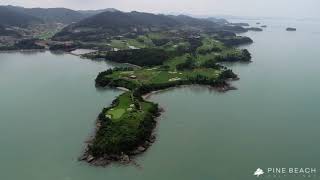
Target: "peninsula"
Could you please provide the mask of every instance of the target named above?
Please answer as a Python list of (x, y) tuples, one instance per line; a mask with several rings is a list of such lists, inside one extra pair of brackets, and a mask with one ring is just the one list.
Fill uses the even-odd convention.
[[(155, 136), (153, 133), (156, 123), (156, 119), (160, 114), (160, 109), (157, 104), (145, 100), (143, 96), (151, 92), (184, 85), (205, 85), (213, 87), (222, 92), (232, 89), (227, 81), (238, 79), (237, 75), (222, 65), (222, 62), (251, 62), (251, 55), (246, 49), (242, 50), (227, 46), (214, 38), (222, 38), (215, 33), (204, 32), (197, 34), (194, 32), (185, 38), (177, 33), (171, 33), (163, 31), (156, 33), (148, 33), (143, 36), (143, 39), (154, 38), (158, 41), (162, 41), (166, 39), (168, 43), (155, 47), (147, 47), (140, 49), (128, 49), (116, 51), (99, 51), (83, 55), (83, 57), (94, 59), (103, 59), (123, 63), (129, 63), (137, 66), (131, 67), (126, 67), (110, 69), (99, 74), (96, 79), (96, 87), (120, 87), (127, 90), (113, 101), (111, 106), (104, 109), (98, 117), (96, 135), (92, 141), (88, 144), (88, 147), (81, 159), (86, 161), (94, 165), (103, 166), (113, 162), (129, 163), (135, 155), (140, 154), (147, 150), (155, 140)], [(178, 37), (179, 41), (173, 39)]]

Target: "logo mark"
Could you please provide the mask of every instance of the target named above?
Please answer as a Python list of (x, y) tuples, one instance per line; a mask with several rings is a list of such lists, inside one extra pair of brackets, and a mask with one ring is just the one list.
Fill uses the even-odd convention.
[(260, 168), (259, 168), (254, 172), (253, 176), (254, 175), (258, 177), (264, 174), (264, 171)]

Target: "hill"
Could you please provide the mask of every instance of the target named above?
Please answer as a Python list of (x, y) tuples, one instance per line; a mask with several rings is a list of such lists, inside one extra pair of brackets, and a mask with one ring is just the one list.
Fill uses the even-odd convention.
[(176, 20), (181, 25), (190, 26), (199, 27), (214, 27), (218, 25), (219, 23), (214, 22), (206, 19), (201, 19), (195, 18), (185, 15), (181, 15), (175, 16), (171, 15), (167, 17), (171, 17), (169, 18)]
[(52, 39), (61, 41), (70, 40), (86, 40), (88, 39), (93, 40), (104, 39), (111, 36), (125, 34), (131, 32), (140, 33), (151, 30), (149, 28), (156, 28), (160, 29), (173, 27), (179, 25), (179, 22), (167, 16), (163, 15), (157, 15), (149, 13), (132, 12), (128, 13), (119, 11), (107, 11), (87, 18), (77, 23), (70, 25), (62, 30), (62, 31), (56, 34)]
[(5, 6), (4, 8), (10, 9), (10, 10), (30, 16), (40, 19), (44, 22), (47, 23), (57, 23), (70, 24), (74, 22), (77, 22), (87, 17), (89, 17), (88, 16), (80, 12), (69, 9), (63, 8), (47, 8), (49, 9), (41, 8), (26, 8), (14, 6)]
[(157, 15), (149, 13), (132, 12), (128, 13), (117, 11), (114, 12), (108, 11), (101, 13), (83, 20), (76, 24), (74, 27), (86, 27), (97, 28), (95, 27), (104, 28), (114, 28), (118, 29), (125, 28), (140, 27), (144, 27), (169, 26), (174, 26), (178, 23), (176, 21), (163, 15)]
[(119, 11), (119, 10), (112, 8), (106, 8), (106, 9), (90, 10), (79, 10), (77, 11), (88, 17), (91, 16), (96, 15), (100, 13), (107, 12), (115, 12)]
[(65, 28), (54, 36), (54, 40), (64, 41), (73, 40), (91, 40), (106, 39), (107, 37), (119, 35), (126, 35), (131, 33), (138, 34), (142, 34), (153, 31), (157, 31), (173, 29), (180, 29), (185, 28), (190, 29), (210, 29), (214, 31), (217, 31), (226, 29), (231, 32), (244, 32), (247, 30), (238, 26), (227, 26), (228, 21), (224, 20), (215, 21), (207, 19), (199, 19), (184, 15), (175, 16), (173, 15), (167, 15), (146, 13), (134, 11), (129, 13), (114, 10), (103, 12), (80, 21)]
[(7, 26), (13, 26), (24, 27), (31, 24), (42, 23), (44, 22), (41, 19), (27, 14), (13, 10), (10, 8), (2, 6), (0, 6), (0, 25)]

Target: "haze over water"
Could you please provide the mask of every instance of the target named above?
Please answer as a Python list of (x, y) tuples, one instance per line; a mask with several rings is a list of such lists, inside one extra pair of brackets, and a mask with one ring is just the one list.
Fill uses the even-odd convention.
[[(148, 179), (159, 180), (170, 179), (175, 180), (256, 179), (252, 174), (257, 168), (280, 167), (312, 167), (320, 169), (319, 159), (320, 145), (316, 142), (320, 137), (319, 127), (320, 85), (318, 80), (320, 63), (319, 59), (320, 23), (295, 21), (291, 22), (259, 20), (263, 24), (269, 25), (264, 32), (251, 32), (243, 34), (252, 38), (256, 43), (245, 47), (253, 54), (253, 63), (231, 65), (232, 69), (239, 74), (241, 80), (233, 83), (239, 90), (223, 93), (217, 93), (205, 87), (187, 87), (166, 91), (152, 96), (151, 100), (157, 102), (166, 110), (160, 118), (157, 129), (158, 139), (148, 152), (136, 159), (142, 168), (115, 165), (104, 168), (96, 168), (77, 161), (84, 147), (84, 142), (93, 132), (95, 119), (103, 107), (108, 105), (121, 92), (116, 90), (97, 90), (94, 86), (94, 79), (98, 72), (113, 66), (100, 62), (95, 62), (64, 54), (56, 55), (49, 52), (41, 53), (0, 53), (0, 150), (0, 179), (9, 180), (99, 180)], [(288, 180), (305, 178), (298, 175), (278, 178)], [(284, 31), (287, 26), (297, 27), (297, 32)], [(275, 179), (266, 175), (260, 179)]]

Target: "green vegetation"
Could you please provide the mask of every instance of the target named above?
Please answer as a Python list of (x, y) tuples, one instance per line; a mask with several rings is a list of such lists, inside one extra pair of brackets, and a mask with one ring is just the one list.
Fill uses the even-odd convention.
[[(87, 55), (88, 57), (103, 58), (118, 62), (128, 62), (134, 64), (141, 65), (142, 67), (133, 67), (115, 68), (99, 73), (96, 79), (96, 87), (123, 87), (129, 90), (117, 98), (110, 107), (104, 109), (99, 116), (100, 127), (93, 141), (89, 146), (87, 154), (87, 161), (95, 161), (102, 157), (107, 161), (117, 161), (122, 160), (124, 154), (131, 155), (138, 154), (144, 151), (149, 145), (151, 134), (155, 124), (155, 118), (158, 114), (158, 107), (156, 104), (143, 100), (142, 96), (153, 91), (165, 89), (172, 87), (183, 85), (197, 84), (218, 87), (224, 90), (228, 89), (227, 79), (237, 79), (237, 75), (230, 70), (217, 63), (220, 61), (243, 61), (251, 58), (250, 53), (246, 50), (240, 50), (225, 46), (208, 35), (203, 35), (200, 37), (186, 39), (189, 45), (184, 51), (180, 51), (171, 47), (164, 46), (156, 48), (146, 48), (137, 50), (124, 50), (109, 52), (98, 52)], [(165, 38), (164, 34), (157, 34), (153, 33), (143, 37), (144, 41), (147, 37), (155, 39)], [(183, 43), (183, 39), (177, 42), (170, 41), (171, 46)], [(172, 38), (168, 35), (167, 39)]]
[(197, 49), (197, 51), (200, 55), (204, 55), (212, 52), (216, 52), (218, 53), (222, 51), (223, 51), (224, 48), (222, 43), (221, 43), (217, 41), (212, 38), (208, 37), (206, 37), (202, 42), (203, 45)]
[(89, 150), (92, 155), (96, 157), (101, 156), (107, 154), (121, 155), (121, 153), (125, 153), (130, 154), (138, 146), (149, 138), (152, 132), (155, 122), (154, 118), (158, 115), (158, 107), (155, 103), (147, 102), (138, 97), (135, 97), (130, 91), (119, 96), (113, 103), (111, 107), (104, 109), (102, 113), (99, 115), (100, 123), (100, 127), (97, 133), (93, 143), (89, 146)]
[(16, 50), (25, 49), (27, 50), (44, 49), (44, 47), (37, 44), (36, 43), (37, 40), (35, 39), (23, 39), (25, 40), (21, 40), (15, 43), (14, 45), (10, 46), (0, 46), (0, 50)]
[(191, 70), (195, 68), (196, 68), (196, 63), (195, 59), (191, 56), (189, 56), (186, 60), (186, 61), (177, 65), (176, 68), (178, 70)]
[(236, 36), (228, 36), (226, 37), (216, 37), (216, 39), (222, 42), (227, 46), (236, 46), (240, 45), (253, 43), (252, 39), (248, 37)]
[(110, 44), (112, 48), (121, 49), (127, 49), (128, 47), (126, 41), (118, 40), (112, 40)]
[(128, 63), (141, 66), (147, 66), (160, 65), (169, 58), (169, 54), (165, 51), (161, 49), (158, 49), (146, 48), (144, 49), (131, 49), (119, 51), (112, 51), (101, 53), (100, 52), (88, 54), (89, 55), (85, 55), (85, 57), (92, 58), (102, 58), (116, 62), (123, 63)]
[(112, 11), (94, 12), (79, 12), (61, 8), (48, 9), (44, 10), (40, 8), (28, 9), (16, 7), (6, 8), (2, 11), (0, 15), (0, 32), (7, 36), (0, 40), (0, 50), (13, 49), (42, 49), (47, 46), (51, 50), (71, 51), (78, 48), (87, 48), (99, 50), (82, 56), (92, 59), (99, 58), (120, 63), (127, 63), (138, 66), (131, 67), (110, 69), (100, 73), (95, 80), (97, 87), (122, 87), (128, 90), (115, 99), (110, 107), (103, 109), (98, 118), (96, 135), (89, 145), (83, 159), (89, 162), (98, 164), (102, 161), (128, 161), (127, 155), (136, 155), (146, 150), (153, 141), (152, 132), (155, 126), (155, 119), (159, 114), (158, 105), (143, 99), (143, 95), (155, 91), (183, 85), (206, 85), (218, 88), (222, 91), (230, 89), (227, 80), (232, 79), (237, 79), (237, 75), (219, 63), (224, 62), (247, 62), (251, 60), (251, 54), (246, 50), (239, 50), (232, 46), (253, 42), (250, 38), (237, 36), (236, 32), (244, 32), (248, 30), (240, 26), (230, 24), (226, 21), (212, 18), (206, 19), (198, 19), (183, 15), (177, 16), (158, 15), (149, 13)]
[(245, 50), (237, 51), (227, 51), (221, 55), (217, 56), (216, 59), (217, 62), (247, 62), (251, 61), (251, 54), (247, 51), (249, 50), (243, 49)]
[[(54, 36), (53, 40), (68, 41), (72, 40), (89, 41), (99, 41), (103, 40), (107, 37), (118, 36), (118, 35), (125, 36), (131, 33), (144, 36), (145, 33), (156, 32), (155, 34), (150, 34), (148, 38), (152, 40), (155, 46), (160, 46), (166, 43), (167, 34), (162, 32), (169, 29), (177, 30), (175, 29), (186, 29), (186, 27), (206, 29), (225, 30), (232, 32), (246, 32), (246, 29), (239, 26), (233, 26), (225, 25), (226, 21), (212, 21), (208, 19), (199, 19), (186, 16), (158, 15), (149, 13), (137, 12), (130, 12), (112, 11), (114, 12), (106, 11), (84, 19), (65, 28)], [(88, 38), (89, 36), (93, 38)]]

